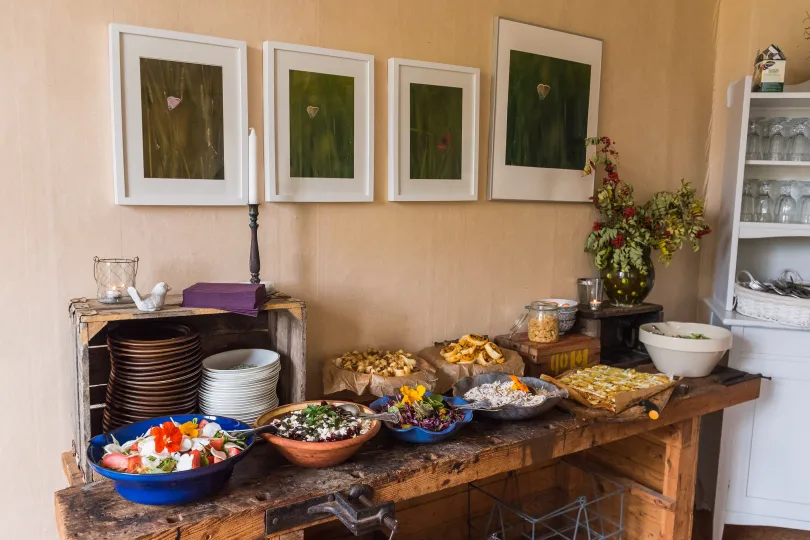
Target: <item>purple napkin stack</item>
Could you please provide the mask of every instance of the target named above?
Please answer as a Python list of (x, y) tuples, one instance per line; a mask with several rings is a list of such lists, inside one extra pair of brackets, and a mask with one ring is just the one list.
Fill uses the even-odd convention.
[(264, 284), (216, 283), (198, 283), (187, 288), (183, 292), (182, 307), (213, 308), (256, 317), (266, 298), (266, 289)]

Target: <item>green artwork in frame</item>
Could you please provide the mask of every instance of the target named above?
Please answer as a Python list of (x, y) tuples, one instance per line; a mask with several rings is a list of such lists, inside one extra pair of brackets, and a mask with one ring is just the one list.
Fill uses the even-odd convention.
[(290, 178), (353, 178), (355, 174), (354, 165), (354, 137), (355, 133), (354, 94), (354, 77), (295, 70), (289, 70), (290, 110)]
[(505, 164), (515, 166), (577, 170), (582, 169), (585, 160), (586, 150), (583, 142), (587, 135), (587, 130), (591, 74), (591, 65), (511, 49), (509, 68)]
[(147, 58), (140, 58), (141, 113), (144, 178), (155, 178), (224, 180), (223, 72), (221, 66), (216, 66)]
[(442, 86), (417, 83), (410, 83), (410, 179), (441, 179), (460, 180), (462, 176), (462, 137), (463, 89), (458, 87)]

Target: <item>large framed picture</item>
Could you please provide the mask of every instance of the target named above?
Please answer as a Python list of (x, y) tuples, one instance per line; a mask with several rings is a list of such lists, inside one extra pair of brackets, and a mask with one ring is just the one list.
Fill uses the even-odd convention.
[(480, 78), (479, 69), (459, 66), (393, 58), (388, 60), (389, 162), (388, 201), (426, 201), (477, 200), (477, 180)]
[(246, 42), (139, 27), (110, 24), (110, 46), (115, 202), (121, 205), (235, 205), (248, 203), (248, 152)]
[(370, 55), (276, 42), (264, 42), (265, 186), (266, 200), (289, 202), (373, 202), (373, 155), (374, 57)]
[(602, 48), (602, 41), (496, 17), (495, 24), (495, 38), (494, 95), (492, 101), (492, 120), (489, 198), (497, 200), (516, 200), (588, 202), (593, 193), (593, 176), (582, 176), (586, 155), (585, 138), (597, 135)]

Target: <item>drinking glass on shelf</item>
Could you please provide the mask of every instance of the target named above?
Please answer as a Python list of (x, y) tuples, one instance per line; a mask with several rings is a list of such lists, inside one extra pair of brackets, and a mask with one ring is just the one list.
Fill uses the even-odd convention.
[(772, 222), (774, 218), (774, 212), (773, 202), (770, 196), (770, 180), (764, 180), (759, 187), (759, 192), (755, 200), (755, 221), (760, 222)]
[(805, 195), (800, 199), (799, 206), (798, 221), (805, 224), (810, 224), (810, 195)]
[(755, 203), (753, 193), (753, 180), (745, 180), (743, 188), (743, 192), (741, 206), (741, 213), (740, 220), (744, 222), (751, 222), (755, 221), (756, 214), (755, 211)]
[(790, 139), (790, 142), (788, 148), (787, 159), (790, 161), (810, 161), (810, 140), (804, 134), (802, 130)]
[(749, 119), (748, 132), (746, 146), (746, 159), (751, 160), (762, 160), (764, 155), (763, 148), (763, 144), (764, 138), (758, 134), (757, 124), (764, 120), (763, 116)]
[(769, 139), (769, 144), (766, 159), (773, 161), (781, 161), (785, 160), (786, 154), (786, 144), (787, 142), (784, 136), (781, 132), (775, 132)]
[(796, 201), (791, 195), (792, 183), (784, 184), (780, 189), (780, 195), (776, 205), (776, 222), (781, 223), (790, 223), (794, 222), (796, 213)]

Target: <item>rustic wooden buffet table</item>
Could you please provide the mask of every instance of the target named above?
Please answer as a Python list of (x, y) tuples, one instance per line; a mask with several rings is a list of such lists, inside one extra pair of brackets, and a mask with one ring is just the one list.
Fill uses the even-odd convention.
[[(69, 461), (65, 463), (76, 484), (55, 494), (56, 515), (61, 538), (80, 539), (141, 538), (166, 539), (270, 538), (283, 540), (351, 537), (340, 523), (326, 519), (282, 531), (267, 514), (330, 493), (347, 491), (356, 484), (366, 484), (374, 488), (374, 502), (395, 501), (399, 528), (396, 538), (467, 538), (468, 482), (495, 482), (514, 470), (527, 489), (521, 495), (552, 500), (577, 494), (572, 466), (607, 478), (624, 486), (624, 538), (688, 539), (691, 535), (700, 415), (758, 398), (761, 380), (751, 379), (725, 387), (714, 375), (701, 379), (684, 379), (689, 391), (674, 395), (658, 420), (582, 423), (558, 410), (535, 421), (501, 423), (485, 420), (471, 422), (454, 440), (434, 445), (410, 445), (394, 441), (383, 431), (348, 462), (328, 469), (303, 469), (288, 464), (268, 446), (259, 443), (237, 468), (227, 488), (214, 498), (182, 506), (138, 506), (119, 497), (108, 480), (83, 484)], [(469, 511), (487, 512), (486, 507)]]

